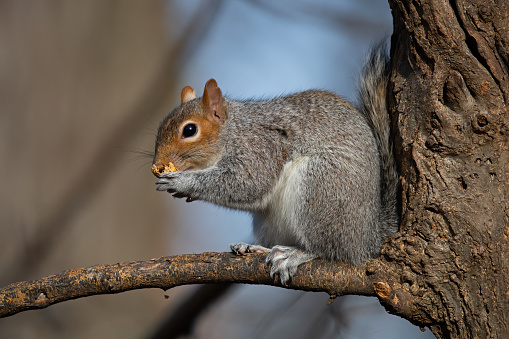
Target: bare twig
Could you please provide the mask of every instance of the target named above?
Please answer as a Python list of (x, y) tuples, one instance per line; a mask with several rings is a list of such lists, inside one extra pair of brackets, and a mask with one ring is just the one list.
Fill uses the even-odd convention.
[(184, 299), (179, 301), (178, 305), (164, 316), (164, 318), (146, 338), (151, 339), (163, 339), (186, 338), (191, 334), (195, 323), (202, 313), (212, 306), (211, 305), (226, 294), (232, 287), (238, 285), (229, 283), (216, 283), (214, 284), (203, 284)]

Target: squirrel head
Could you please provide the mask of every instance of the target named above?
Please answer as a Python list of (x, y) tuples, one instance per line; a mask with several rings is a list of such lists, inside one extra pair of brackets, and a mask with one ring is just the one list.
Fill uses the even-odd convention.
[(218, 142), (219, 134), (222, 126), (227, 119), (227, 113), (221, 90), (213, 78), (206, 82), (202, 98), (197, 98), (195, 91), (189, 85), (182, 89), (181, 96), (181, 105), (174, 110), (164, 119), (159, 127), (157, 134), (152, 170), (157, 177), (166, 171), (164, 170), (172, 165), (179, 171), (187, 171), (203, 169), (211, 166), (219, 159), (220, 153)]

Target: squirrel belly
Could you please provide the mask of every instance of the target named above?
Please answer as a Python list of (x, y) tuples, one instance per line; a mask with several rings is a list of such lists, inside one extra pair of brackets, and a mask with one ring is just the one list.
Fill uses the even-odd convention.
[(301, 242), (299, 238), (300, 233), (298, 225), (301, 223), (300, 214), (300, 208), (305, 202), (305, 194), (304, 179), (310, 157), (304, 156), (296, 159), (285, 164), (279, 177), (273, 188), (262, 200), (257, 212), (253, 212), (253, 233), (256, 239), (256, 242), (265, 247), (272, 247), (277, 245), (298, 246)]
[[(215, 80), (208, 80), (201, 98), (189, 87), (184, 88), (181, 95), (182, 103), (163, 120), (157, 133), (153, 172), (159, 176), (158, 190), (168, 191), (178, 198), (185, 198), (189, 201), (202, 200), (222, 206), (251, 212), (253, 216), (253, 231), (257, 244), (232, 244), (231, 249), (237, 254), (268, 252), (267, 262), (271, 267), (271, 276), (278, 275), (283, 284), (288, 284), (300, 264), (318, 257), (357, 264), (377, 256), (383, 240), (398, 229), (396, 194), (398, 184), (389, 131), (388, 115), (385, 107), (388, 67), (388, 59), (381, 44), (373, 50), (362, 74), (359, 109), (335, 94), (327, 91), (312, 90), (264, 101), (237, 101), (224, 97)], [(164, 173), (170, 163), (181, 171)]]

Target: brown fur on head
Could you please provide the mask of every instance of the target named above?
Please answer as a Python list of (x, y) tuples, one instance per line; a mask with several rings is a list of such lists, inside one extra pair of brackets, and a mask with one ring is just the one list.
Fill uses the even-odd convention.
[(155, 153), (153, 163), (153, 173), (157, 176), (163, 173), (163, 169), (171, 163), (180, 171), (197, 170), (209, 167), (217, 161), (219, 154), (217, 139), (221, 128), (227, 118), (226, 109), (221, 91), (214, 79), (210, 79), (205, 86), (202, 100), (197, 100), (195, 91), (189, 86), (184, 87), (181, 93), (181, 105), (169, 114), (162, 122), (157, 133)]

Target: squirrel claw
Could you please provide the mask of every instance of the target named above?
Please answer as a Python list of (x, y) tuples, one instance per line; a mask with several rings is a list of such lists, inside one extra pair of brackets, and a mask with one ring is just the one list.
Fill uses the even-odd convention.
[[(170, 193), (174, 193), (176, 192), (175, 187), (175, 182), (172, 180), (176, 178), (176, 176), (171, 176), (173, 177), (166, 176), (166, 174), (175, 174), (173, 173), (165, 173), (157, 180), (156, 185), (161, 185), (156, 188), (157, 191), (167, 191)], [(161, 177), (164, 175), (166, 177)]]
[(156, 188), (157, 191), (171, 191), (172, 187), (170, 178), (160, 178), (156, 183), (157, 185), (161, 185)]
[(163, 178), (159, 180), (170, 179), (175, 178), (178, 174), (178, 172), (168, 172), (166, 173), (162, 173), (159, 177), (159, 178)]
[[(182, 193), (176, 192), (178, 193), (173, 194), (173, 197), (178, 198), (186, 198), (186, 202), (192, 202), (198, 199), (194, 198), (193, 198)], [(168, 190), (169, 193), (173, 193), (176, 191), (172, 190)]]
[(157, 191), (167, 191), (171, 193), (173, 193), (173, 190), (171, 189), (171, 185), (165, 184), (167, 185), (161, 185), (156, 188)]
[(270, 277), (273, 278), (278, 274), (282, 285), (287, 286), (291, 280), (292, 277), (296, 274), (298, 266), (303, 263), (316, 258), (316, 256), (293, 247), (283, 246), (274, 246), (270, 252), (266, 259), (266, 264), (270, 266)]
[(232, 252), (238, 255), (242, 255), (248, 253), (266, 253), (270, 252), (270, 249), (259, 245), (252, 245), (245, 243), (237, 243), (229, 245)]
[(155, 183), (158, 184), (168, 184), (170, 181), (170, 179), (162, 178), (164, 179), (160, 179)]

